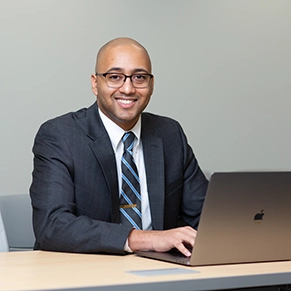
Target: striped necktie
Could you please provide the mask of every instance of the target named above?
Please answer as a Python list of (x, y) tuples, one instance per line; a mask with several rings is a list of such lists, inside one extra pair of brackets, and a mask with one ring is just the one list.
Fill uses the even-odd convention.
[(121, 162), (122, 180), (122, 184), (120, 200), (121, 224), (126, 225), (132, 226), (137, 229), (142, 229), (141, 212), (141, 206), (140, 185), (138, 173), (137, 168), (134, 161), (133, 154), (133, 148), (135, 135), (131, 132), (128, 132), (123, 135), (122, 140), (124, 144), (124, 151)]

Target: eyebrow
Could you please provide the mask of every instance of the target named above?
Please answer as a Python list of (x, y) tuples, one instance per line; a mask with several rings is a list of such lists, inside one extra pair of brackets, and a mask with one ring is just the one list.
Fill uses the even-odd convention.
[[(125, 70), (124, 69), (119, 67), (113, 67), (106, 71), (108, 74), (108, 72), (117, 71), (121, 72)], [(134, 73), (143, 72), (148, 74), (148, 71), (142, 68), (136, 68), (131, 72)]]

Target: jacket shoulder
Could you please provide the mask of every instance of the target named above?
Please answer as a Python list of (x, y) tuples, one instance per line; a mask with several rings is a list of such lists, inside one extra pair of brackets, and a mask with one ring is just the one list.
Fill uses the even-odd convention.
[(177, 130), (179, 131), (181, 130), (181, 126), (178, 121), (175, 120), (169, 117), (158, 115), (151, 113), (149, 113), (145, 112), (147, 113), (142, 113), (142, 125), (143, 129), (149, 130), (152, 131), (166, 131), (170, 130), (173, 131)]
[(40, 127), (40, 129), (50, 127), (61, 129), (61, 128), (70, 129), (82, 127), (83, 131), (86, 131), (88, 123), (93, 119), (97, 118), (97, 113), (96, 104), (93, 104), (93, 105), (87, 108), (82, 108), (76, 111), (69, 112), (56, 117), (50, 119), (44, 122)]

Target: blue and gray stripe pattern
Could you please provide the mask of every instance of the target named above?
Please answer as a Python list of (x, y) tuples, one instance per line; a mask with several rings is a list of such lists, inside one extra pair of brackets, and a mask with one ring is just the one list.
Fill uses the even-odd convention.
[(126, 132), (122, 138), (122, 142), (124, 143), (124, 151), (121, 162), (122, 178), (122, 186), (120, 200), (121, 224), (130, 225), (137, 229), (142, 229), (142, 226), (141, 217), (142, 219), (141, 208), (140, 183), (137, 168), (134, 162), (133, 156), (134, 134), (131, 132)]

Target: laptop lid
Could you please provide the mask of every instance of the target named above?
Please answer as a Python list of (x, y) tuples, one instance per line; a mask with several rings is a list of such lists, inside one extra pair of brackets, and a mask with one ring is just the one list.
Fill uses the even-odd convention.
[(176, 258), (168, 253), (146, 252), (137, 252), (140, 255), (192, 266), (271, 261), (291, 260), (291, 249), (290, 245), (291, 237), (291, 213), (290, 209), (291, 201), (291, 172), (228, 172), (226, 173), (215, 173), (211, 176), (200, 220), (197, 236), (191, 258)]

